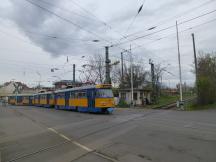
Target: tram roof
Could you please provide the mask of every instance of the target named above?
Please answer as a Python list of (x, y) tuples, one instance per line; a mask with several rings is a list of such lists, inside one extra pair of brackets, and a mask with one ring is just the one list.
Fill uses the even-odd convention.
[(96, 85), (88, 85), (90, 86), (85, 86), (72, 88), (60, 90), (55, 91), (55, 93), (65, 92), (78, 90), (91, 89), (96, 88)]
[(8, 95), (8, 97), (12, 97), (21, 96), (34, 96), (34, 94), (10, 94), (12, 95)]

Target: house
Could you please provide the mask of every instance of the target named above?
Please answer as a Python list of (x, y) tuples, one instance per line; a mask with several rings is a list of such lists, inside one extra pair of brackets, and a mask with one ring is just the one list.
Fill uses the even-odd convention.
[(11, 82), (7, 82), (3, 84), (0, 88), (0, 96), (5, 97), (3, 96), (8, 96), (14, 94), (18, 94), (23, 93), (28, 94), (37, 93), (38, 91), (38, 89), (34, 88), (29, 88), (26, 84), (19, 82), (9, 81)]
[[(139, 88), (134, 88), (133, 92), (134, 104), (136, 106), (144, 106), (150, 103), (151, 101), (151, 94), (152, 90), (149, 88), (137, 87)], [(120, 101), (124, 101), (126, 104), (130, 105), (132, 103), (131, 90), (130, 88), (122, 88), (118, 90), (119, 94), (119, 99)]]

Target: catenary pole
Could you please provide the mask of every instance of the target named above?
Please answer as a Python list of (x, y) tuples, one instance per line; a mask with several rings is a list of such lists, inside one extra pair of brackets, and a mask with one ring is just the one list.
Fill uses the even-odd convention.
[(134, 94), (133, 81), (133, 60), (131, 48), (131, 44), (130, 46), (130, 55), (131, 69), (131, 102), (132, 102), (131, 106), (134, 107)]
[(192, 37), (193, 45), (194, 56), (195, 70), (196, 82), (195, 80), (196, 90), (197, 96), (199, 96), (198, 83), (198, 69), (197, 58), (196, 49), (195, 38), (194, 33), (192, 33)]
[(180, 83), (179, 87), (180, 91), (180, 103), (181, 105), (183, 100), (182, 91), (182, 79), (181, 64), (180, 50), (179, 41), (179, 36), (178, 27), (178, 23), (176, 20), (176, 26), (177, 40), (178, 53), (178, 57), (179, 71), (179, 75)]
[(106, 73), (105, 84), (111, 84), (110, 71), (110, 65), (109, 52), (109, 48), (107, 45), (105, 48), (105, 56), (106, 60), (105, 61)]
[(75, 85), (75, 78), (76, 80), (75, 75), (75, 69), (76, 65), (74, 63), (73, 66), (73, 82)]
[(124, 76), (124, 70), (123, 65), (124, 67), (123, 56), (123, 52), (121, 52), (121, 76), (122, 74), (121, 78), (123, 82)]
[(197, 61), (196, 50), (195, 37), (193, 32), (192, 34), (193, 47), (194, 55), (194, 59), (195, 67), (196, 81), (197, 83), (198, 75), (198, 70), (196, 69), (198, 69), (197, 65)]

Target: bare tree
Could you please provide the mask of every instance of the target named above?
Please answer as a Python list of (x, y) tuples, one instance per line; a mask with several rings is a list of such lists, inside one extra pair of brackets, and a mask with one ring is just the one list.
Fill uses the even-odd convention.
[[(138, 64), (134, 64), (133, 67), (133, 82), (134, 82), (133, 84), (134, 88), (138, 88), (139, 86), (143, 86), (145, 85), (146, 87), (149, 82), (150, 76), (149, 78), (150, 74), (150, 73), (144, 69), (144, 67)], [(123, 80), (121, 80), (120, 87), (124, 88), (128, 88), (131, 87), (131, 66), (127, 67), (128, 66), (124, 65), (124, 73)], [(120, 74), (119, 76), (121, 76)]]
[(114, 65), (116, 66), (111, 66), (111, 78), (112, 82), (114, 85), (114, 87), (119, 86), (119, 85), (121, 82), (122, 78), (121, 73), (121, 69), (119, 65)]
[(154, 84), (156, 96), (156, 101), (160, 95), (162, 84), (160, 81), (160, 78), (162, 81), (162, 75), (163, 77), (164, 73), (169, 73), (167, 74), (173, 75), (172, 73), (167, 70), (167, 69), (169, 65), (164, 65), (160, 63), (156, 64), (155, 65), (155, 70), (154, 68), (155, 76), (155, 80), (153, 84)]
[(87, 63), (88, 64), (83, 65), (84, 71), (84, 77), (85, 75), (84, 80), (86, 82), (90, 82), (95, 84), (98, 83), (102, 84), (104, 82), (105, 78), (105, 60), (103, 56), (99, 54), (95, 54), (94, 56), (90, 57)]

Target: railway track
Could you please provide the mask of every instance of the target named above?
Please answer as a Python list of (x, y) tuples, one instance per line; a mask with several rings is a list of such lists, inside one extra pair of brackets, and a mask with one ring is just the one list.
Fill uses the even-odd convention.
[[(152, 108), (155, 109), (162, 109), (166, 110), (173, 109), (177, 109), (177, 103), (176, 102), (173, 102), (163, 105)], [(184, 103), (186, 103), (194, 100), (196, 98), (194, 97), (190, 97), (192, 98), (188, 98), (184, 100)]]

